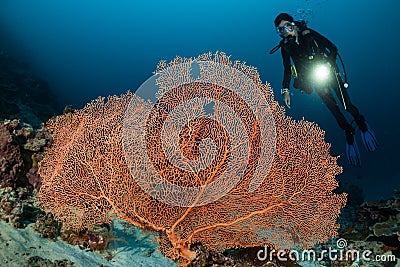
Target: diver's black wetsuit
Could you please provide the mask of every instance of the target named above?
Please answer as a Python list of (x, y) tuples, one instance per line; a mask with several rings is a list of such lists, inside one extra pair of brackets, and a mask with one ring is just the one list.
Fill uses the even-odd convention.
[[(311, 68), (314, 62), (323, 58), (329, 62), (338, 71), (338, 67), (336, 63), (337, 49), (333, 43), (317, 32), (308, 28), (304, 28), (298, 23), (296, 23), (300, 30), (298, 33), (298, 44), (295, 38), (287, 38), (281, 41), (281, 50), (284, 67), (284, 77), (282, 85), (284, 89), (289, 87), (292, 74), (291, 67), (291, 58), (295, 66), (297, 73), (297, 77), (294, 81), (293, 86), (303, 92), (310, 94), (313, 90), (313, 86), (311, 78), (306, 76), (312, 73)], [(359, 111), (352, 103), (340, 75), (338, 75), (339, 82), (335, 79), (324, 88), (319, 86), (316, 92), (335, 117), (340, 127), (348, 134), (354, 134), (354, 129), (342, 113), (330, 89), (333, 88), (339, 100), (342, 100), (342, 94), (346, 105), (347, 110), (354, 118), (361, 130), (366, 129), (365, 119), (359, 112)], [(341, 88), (341, 93), (339, 89), (339, 84)], [(313, 56), (311, 60), (309, 56)]]

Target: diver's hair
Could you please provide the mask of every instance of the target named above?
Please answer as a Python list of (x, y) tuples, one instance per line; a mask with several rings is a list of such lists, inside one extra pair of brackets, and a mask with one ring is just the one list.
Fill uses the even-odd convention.
[(292, 16), (287, 13), (281, 13), (275, 18), (274, 23), (275, 27), (278, 27), (281, 21), (285, 20), (286, 21), (293, 22), (294, 20)]

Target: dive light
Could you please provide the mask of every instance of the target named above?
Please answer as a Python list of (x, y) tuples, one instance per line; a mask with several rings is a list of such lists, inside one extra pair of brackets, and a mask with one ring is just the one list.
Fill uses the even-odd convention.
[(313, 71), (313, 75), (314, 81), (320, 84), (323, 83), (327, 82), (330, 76), (331, 71), (330, 69), (330, 65), (327, 63), (321, 63), (316, 65)]

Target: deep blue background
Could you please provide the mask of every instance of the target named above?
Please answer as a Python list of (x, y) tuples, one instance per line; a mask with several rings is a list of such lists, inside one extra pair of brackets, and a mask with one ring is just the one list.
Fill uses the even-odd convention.
[[(399, 18), (400, 0), (284, 0), (278, 1), (266, 0), (218, 1), (214, 0), (192, 1), (184, 0), (176, 1), (160, 0), (146, 1), (122, 0), (118, 1), (106, 0), (0, 0), (0, 49), (27, 62), (38, 75), (48, 81), (55, 91), (62, 105), (71, 104), (78, 108), (99, 95), (120, 94), (129, 89), (133, 91), (152, 74), (159, 60), (172, 60), (176, 55), (191, 57), (209, 51), (224, 51), (234, 59), (242, 60), (258, 68), (263, 81), (271, 81), (280, 102), (279, 92), (283, 73), (280, 53), (270, 56), (267, 52), (280, 41), (273, 28), (273, 20), (279, 12), (288, 12), (301, 19), (300, 9), (311, 10), (312, 14), (307, 17), (309, 26), (323, 34), (337, 45), (346, 65), (350, 84), (349, 92), (353, 101), (359, 108), (375, 131), (380, 141), (379, 152), (367, 153), (358, 138), (363, 163), (362, 168), (349, 168), (343, 156), (338, 161), (344, 168), (344, 173), (338, 177), (342, 185), (355, 184), (362, 187), (368, 200), (377, 200), (391, 196), (394, 189), (400, 189), (400, 142), (399, 109), (398, 98), (400, 94), (398, 83), (400, 58), (399, 51)], [(315, 121), (326, 131), (326, 140), (332, 144), (332, 154), (343, 155), (345, 143), (344, 136), (333, 117), (315, 94), (310, 96), (300, 94), (294, 91), (292, 98), (292, 107), (287, 113), (297, 119), (304, 117), (308, 120)]]

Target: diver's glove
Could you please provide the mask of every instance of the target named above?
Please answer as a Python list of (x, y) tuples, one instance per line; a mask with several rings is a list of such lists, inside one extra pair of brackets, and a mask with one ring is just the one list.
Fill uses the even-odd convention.
[(283, 99), (284, 102), (287, 107), (290, 108), (290, 90), (287, 88), (283, 88), (282, 87), (281, 92)]

